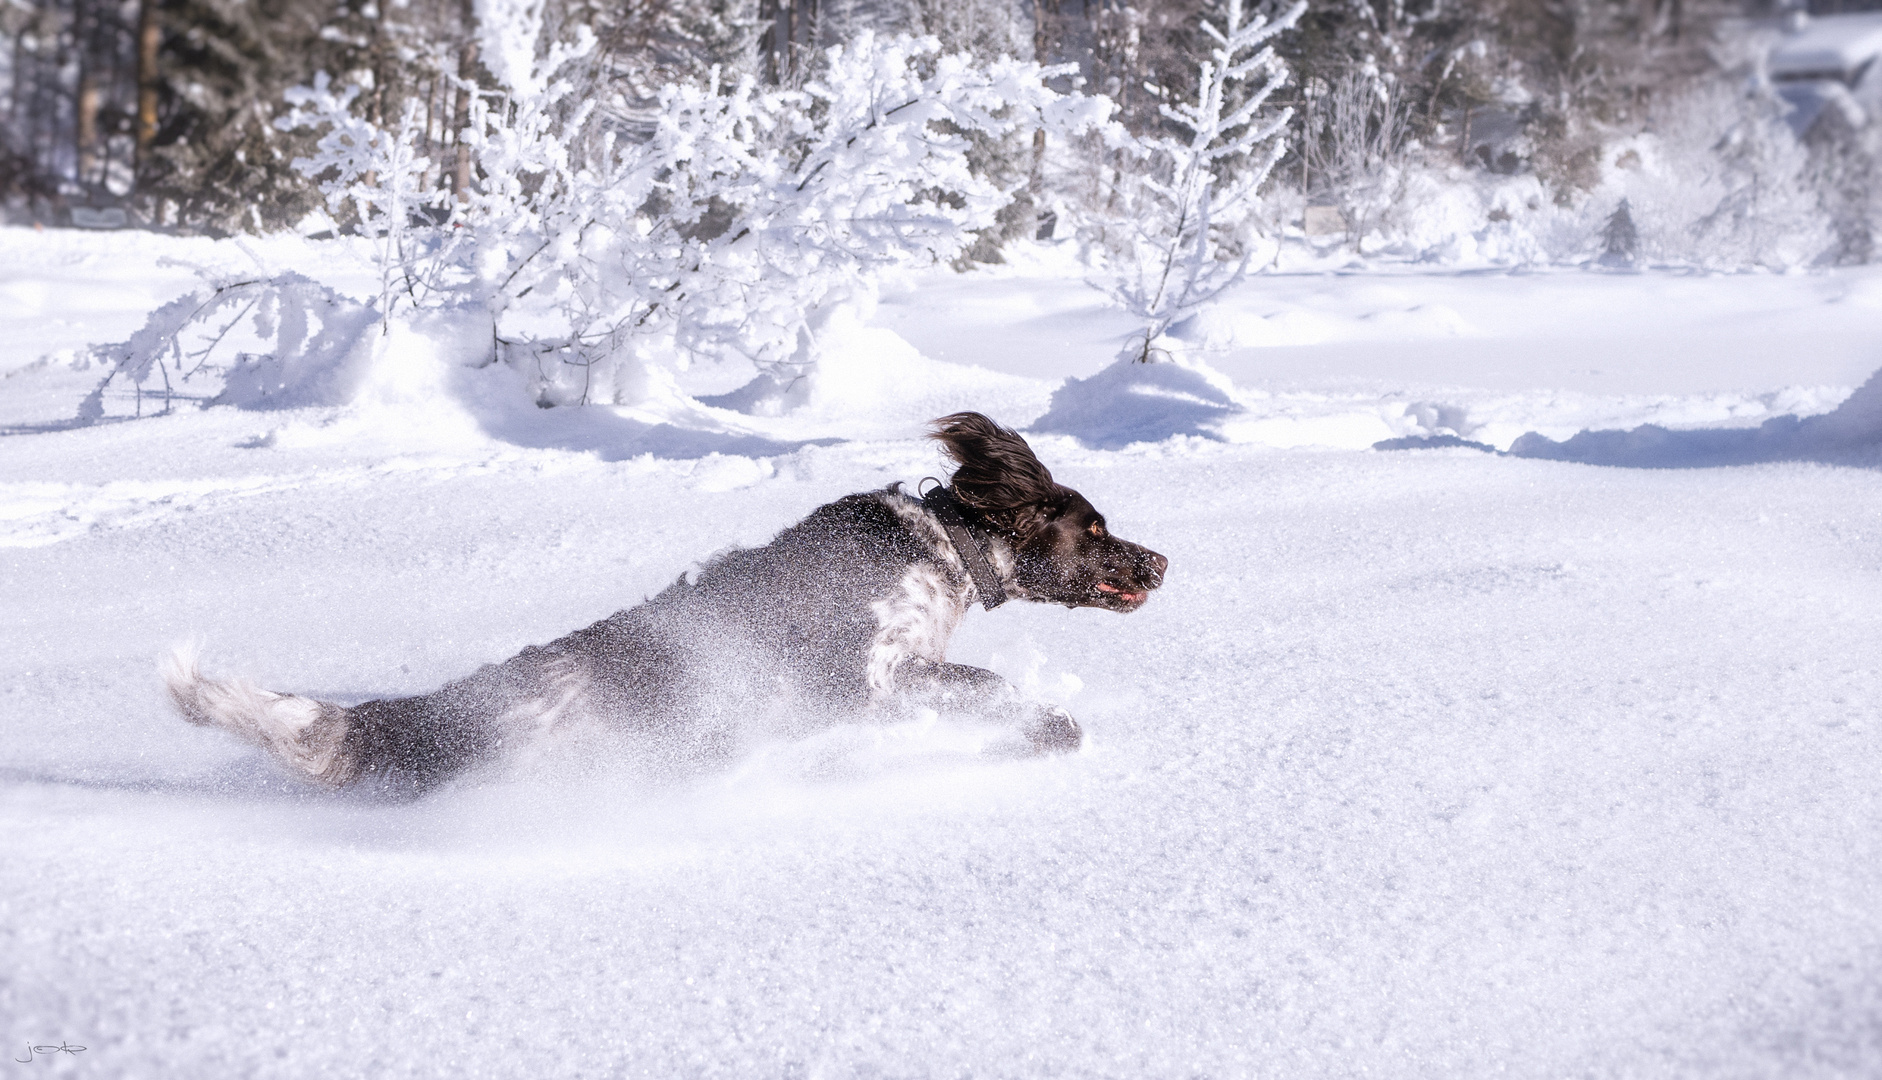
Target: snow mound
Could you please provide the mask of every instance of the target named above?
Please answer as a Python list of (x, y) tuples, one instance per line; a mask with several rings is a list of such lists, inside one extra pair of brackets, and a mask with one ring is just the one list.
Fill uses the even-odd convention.
[(1114, 449), (1140, 442), (1159, 442), (1179, 434), (1221, 439), (1220, 423), (1244, 411), (1228, 380), (1203, 362), (1185, 355), (1178, 349), (1170, 361), (1145, 363), (1122, 359), (1087, 379), (1070, 378), (1052, 395), (1050, 409), (1029, 427), (1032, 432), (1069, 435), (1095, 449)]
[[(301, 274), (290, 272), (258, 279), (215, 283), (208, 291), (189, 292), (154, 310), (141, 328), (123, 342), (91, 349), (89, 359), (104, 365), (108, 371), (78, 409), (78, 421), (91, 424), (108, 416), (107, 394), (131, 392), (138, 416), (144, 411), (145, 386), (168, 407), (176, 397), (257, 410), (341, 404), (351, 399), (369, 374), (377, 346), (371, 329), (380, 322), (378, 311)], [(204, 383), (216, 388), (205, 394)]]
[(1674, 430), (1650, 424), (1624, 430), (1584, 430), (1560, 443), (1533, 431), (1515, 440), (1507, 453), (1513, 456), (1638, 468), (1692, 468), (1802, 460), (1851, 464), (1882, 463), (1882, 369), (1878, 371), (1836, 409), (1824, 415), (1801, 418), (1793, 414), (1775, 417), (1754, 428), (1706, 428)]
[(714, 422), (741, 427), (774, 439), (901, 439), (920, 431), (934, 417), (966, 409), (1002, 415), (1035, 415), (1045, 408), (1049, 384), (1041, 380), (995, 372), (979, 366), (930, 359), (892, 330), (864, 325), (867, 309), (846, 305), (830, 313), (819, 327), (818, 362), (799, 376), (765, 372), (731, 393), (697, 399), (712, 412)]
[(361, 346), (370, 363), (343, 410), (296, 414), (257, 445), (293, 448), (371, 444), (382, 448), (474, 456), (498, 449), (556, 450), (590, 454), (603, 462), (648, 457), (670, 460), (704, 460), (732, 454), (749, 465), (751, 459), (787, 454), (804, 446), (833, 440), (773, 438), (733, 424), (679, 392), (666, 370), (622, 362), (613, 373), (635, 406), (542, 407), (530, 399), (527, 373), (472, 351), (487, 346), (488, 323), (474, 312), (432, 313), (421, 319), (393, 319), (386, 334), (368, 334)]
[(373, 331), (379, 324), (378, 311), (298, 274), (286, 274), (267, 284), (254, 303), (253, 329), (258, 336), (273, 341), (268, 353), (241, 353), (225, 375), (223, 390), (214, 402), (252, 409), (262, 409), (341, 404), (350, 399), (369, 372), (374, 351)]

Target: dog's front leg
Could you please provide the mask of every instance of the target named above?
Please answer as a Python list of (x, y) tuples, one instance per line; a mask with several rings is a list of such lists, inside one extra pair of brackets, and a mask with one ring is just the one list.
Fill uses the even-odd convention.
[(966, 665), (909, 658), (895, 668), (896, 696), (910, 706), (930, 708), (941, 714), (965, 714), (1017, 727), (1032, 751), (1041, 753), (1074, 751), (1082, 744), (1082, 730), (1064, 709), (1027, 700), (1016, 688), (994, 672)]

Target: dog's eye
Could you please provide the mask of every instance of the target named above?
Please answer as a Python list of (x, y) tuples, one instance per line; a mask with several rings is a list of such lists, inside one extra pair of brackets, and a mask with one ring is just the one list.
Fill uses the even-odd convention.
[(1100, 522), (1094, 522), (1087, 530), (1089, 534), (1095, 538), (1103, 538), (1106, 531), (1104, 525)]

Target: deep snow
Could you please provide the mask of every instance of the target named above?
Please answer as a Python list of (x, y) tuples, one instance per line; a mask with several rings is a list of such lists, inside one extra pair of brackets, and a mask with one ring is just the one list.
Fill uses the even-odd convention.
[[(630, 604), (728, 543), (756, 543), (832, 496), (940, 471), (918, 423), (943, 407), (974, 406), (1016, 423), (1046, 415), (1062, 379), (1099, 376), (1129, 329), (1051, 255), (987, 274), (911, 279), (853, 325), (837, 370), (889, 369), (877, 382), (835, 381), (793, 416), (743, 419), (700, 411), (690, 445), (655, 415), (501, 409), (409, 342), (405, 368), (354, 409), (256, 413), (223, 408), (68, 430), (55, 424), (98, 375), (8, 356), (0, 446), (0, 939), (0, 1036), (88, 1049), (11, 1068), (107, 1076), (1483, 1076), (1867, 1076), (1882, 1056), (1882, 747), (1882, 476), (1874, 469), (1795, 463), (1689, 470), (1612, 469), (1453, 450), (1371, 452), (1379, 437), (1449, 431), (1506, 448), (1519, 434), (1647, 424), (1756, 426), (1778, 413), (1826, 414), (1875, 368), (1875, 274), (1725, 277), (1376, 272), (1258, 278), (1181, 342), (1234, 408), (1193, 435), (1105, 450), (1102, 428), (1033, 437), (1059, 478), (1089, 494), (1118, 532), (1171, 556), (1170, 583), (1133, 616), (1018, 605), (970, 614), (952, 652), (1068, 706), (1091, 735), (1080, 755), (1021, 763), (980, 758), (976, 733), (938, 724), (856, 728), (761, 749), (726, 773), (649, 779), (620, 761), (523, 765), (406, 805), (298, 789), (249, 750), (178, 721), (161, 702), (154, 660), (173, 640), (200, 634), (209, 667), (339, 699), (418, 691)], [(123, 334), (188, 281), (149, 264), (162, 251), (240, 260), (226, 245), (5, 233), (7, 323), (32, 355)], [(346, 266), (283, 245), (259, 254), (338, 279)], [(758, 456), (705, 452), (734, 435), (797, 447)], [(422, 407), (443, 386), (458, 405)]]

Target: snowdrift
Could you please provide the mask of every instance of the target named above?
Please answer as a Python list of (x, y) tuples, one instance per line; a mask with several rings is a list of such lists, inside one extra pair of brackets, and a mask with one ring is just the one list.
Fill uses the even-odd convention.
[(1053, 393), (1048, 411), (1029, 425), (1030, 432), (1068, 435), (1095, 449), (1116, 449), (1134, 443), (1153, 443), (1184, 435), (1221, 439), (1220, 423), (1244, 411), (1227, 379), (1203, 363), (1186, 358), (1179, 349), (1166, 361), (1145, 363), (1123, 358), (1088, 379), (1070, 378)]
[(1806, 461), (1868, 465), (1882, 464), (1882, 369), (1874, 375), (1831, 413), (1809, 417), (1787, 415), (1773, 418), (1754, 428), (1705, 428), (1674, 430), (1648, 424), (1627, 430), (1584, 431), (1559, 442), (1533, 432), (1516, 439), (1507, 452), (1512, 456), (1640, 468), (1693, 468), (1784, 461)]

